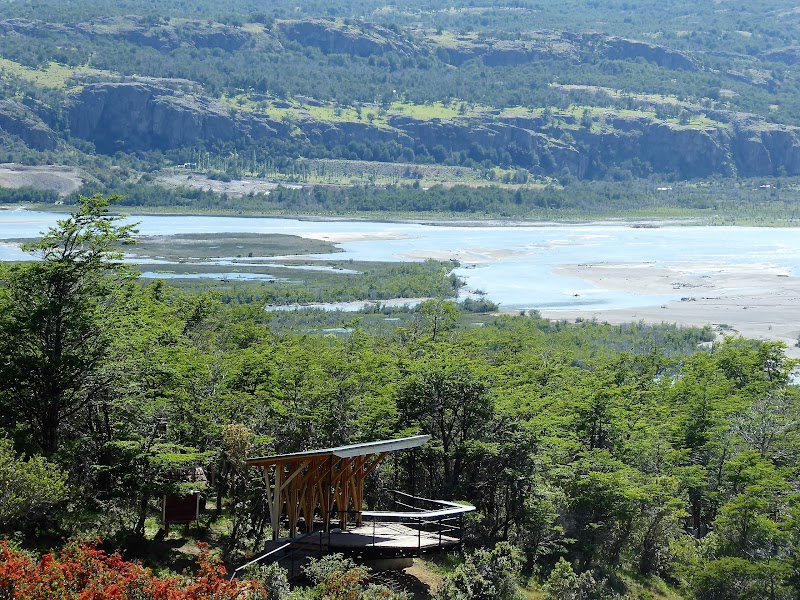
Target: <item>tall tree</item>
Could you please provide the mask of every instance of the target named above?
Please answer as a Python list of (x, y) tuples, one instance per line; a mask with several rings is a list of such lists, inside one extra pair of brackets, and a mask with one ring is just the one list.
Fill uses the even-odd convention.
[(479, 365), (455, 354), (437, 358), (432, 358), (415, 362), (398, 386), (397, 403), (402, 423), (418, 427), (421, 432), (432, 435), (434, 441), (421, 451), (429, 469), (431, 478), (438, 493), (449, 499), (458, 491), (462, 495), (470, 483), (464, 476), (490, 452), (485, 442), (490, 438), (494, 423), (495, 412), (487, 387), (481, 376)]
[(41, 240), (22, 247), (38, 260), (0, 268), (0, 406), (18, 422), (27, 425), (35, 443), (45, 455), (52, 455), (59, 447), (59, 437), (66, 422), (90, 401), (99, 385), (95, 377), (110, 341), (101, 324), (103, 311), (113, 310), (110, 304), (114, 287), (122, 278), (129, 276), (120, 261), (119, 244), (133, 243), (134, 226), (121, 224), (121, 217), (109, 215), (108, 205), (117, 197), (104, 198), (97, 194), (89, 198), (81, 197), (75, 212), (47, 232)]

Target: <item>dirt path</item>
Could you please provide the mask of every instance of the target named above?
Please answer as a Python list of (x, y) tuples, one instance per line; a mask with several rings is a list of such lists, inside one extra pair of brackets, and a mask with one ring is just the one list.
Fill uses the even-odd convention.
[(415, 559), (413, 565), (401, 571), (388, 571), (376, 574), (376, 580), (396, 590), (405, 590), (413, 595), (414, 600), (429, 600), (442, 582), (442, 576), (430, 570), (424, 561)]

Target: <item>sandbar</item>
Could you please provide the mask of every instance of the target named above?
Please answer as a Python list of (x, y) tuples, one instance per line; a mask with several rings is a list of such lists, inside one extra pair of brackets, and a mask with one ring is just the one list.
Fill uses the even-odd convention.
[(591, 283), (596, 287), (644, 295), (671, 295), (677, 299), (659, 305), (620, 309), (540, 310), (542, 317), (557, 320), (593, 319), (614, 324), (641, 321), (648, 323), (674, 323), (692, 326), (711, 325), (720, 336), (739, 334), (748, 338), (784, 342), (787, 347), (787, 356), (800, 358), (800, 349), (796, 345), (800, 331), (800, 278), (792, 276), (789, 271), (766, 264), (709, 264), (673, 265), (661, 267), (646, 264), (593, 263), (561, 266), (553, 270), (555, 274), (578, 277)]
[(417, 260), (426, 259), (432, 259), (442, 261), (457, 261), (460, 263), (477, 263), (475, 264), (487, 263), (522, 256), (527, 256), (534, 253), (530, 252), (500, 248), (469, 248), (454, 250), (423, 250), (411, 252), (399, 255), (400, 258)]
[(309, 239), (314, 239), (334, 243), (342, 243), (364, 241), (372, 241), (393, 240), (412, 239), (417, 237), (413, 235), (387, 232), (373, 232), (369, 233), (343, 232), (329, 232), (307, 233), (297, 233), (298, 237)]

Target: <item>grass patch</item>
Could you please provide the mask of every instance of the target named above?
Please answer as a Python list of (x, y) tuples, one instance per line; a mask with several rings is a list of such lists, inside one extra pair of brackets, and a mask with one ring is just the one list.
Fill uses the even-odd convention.
[[(354, 262), (345, 264), (328, 261), (309, 265), (315, 267), (329, 267), (325, 270), (310, 270), (294, 268), (307, 265), (292, 264), (264, 266), (262, 271), (257, 267), (238, 268), (239, 272), (265, 272), (274, 279), (267, 281), (242, 281), (234, 278), (218, 279), (203, 277), (183, 279), (167, 279), (171, 287), (194, 293), (214, 291), (224, 303), (263, 304), (271, 306), (304, 305), (322, 303), (363, 303), (416, 298), (451, 298), (455, 296), (454, 280), (446, 275), (453, 265), (432, 261), (417, 263), (390, 263)], [(197, 273), (221, 271), (218, 265), (194, 265), (160, 266), (164, 271)], [(154, 280), (141, 280), (145, 284)]]
[(183, 234), (163, 236), (147, 236), (138, 238), (138, 244), (130, 248), (130, 252), (141, 258), (173, 260), (226, 258), (263, 257), (331, 253), (341, 251), (334, 244), (318, 240), (304, 238), (299, 236), (278, 234), (237, 233), (219, 233), (215, 234)]
[(43, 69), (33, 69), (7, 59), (0, 58), (0, 71), (4, 71), (9, 74), (31, 82), (40, 87), (55, 89), (61, 89), (67, 87), (69, 80), (79, 74), (86, 75), (97, 75), (101, 74), (110, 75), (107, 71), (98, 70), (87, 66), (71, 67), (51, 62)]

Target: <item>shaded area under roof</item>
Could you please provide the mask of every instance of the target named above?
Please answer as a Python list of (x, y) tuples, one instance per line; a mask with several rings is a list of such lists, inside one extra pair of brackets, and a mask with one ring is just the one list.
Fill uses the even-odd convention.
[(383, 453), (414, 448), (424, 445), (431, 439), (431, 435), (418, 435), (409, 437), (341, 446), (323, 449), (319, 449), (273, 456), (248, 458), (246, 461), (248, 465), (255, 466), (262, 465), (271, 465), (303, 459), (331, 456), (339, 458), (351, 458), (359, 456), (367, 456), (378, 453)]

